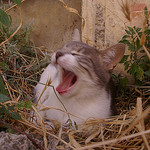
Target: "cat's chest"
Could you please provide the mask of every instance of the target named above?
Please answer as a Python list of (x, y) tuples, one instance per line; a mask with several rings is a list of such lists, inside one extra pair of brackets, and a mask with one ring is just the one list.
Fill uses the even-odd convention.
[[(93, 84), (92, 80), (86, 78), (86, 74), (85, 77), (80, 81), (78, 81), (78, 83), (74, 88), (74, 89), (69, 91), (66, 95), (60, 94), (56, 90), (57, 86), (60, 84), (61, 80), (61, 71), (59, 68), (52, 65), (49, 65), (46, 69), (42, 75), (41, 79), (41, 83), (46, 83), (48, 82), (46, 81), (51, 79), (51, 85), (54, 87), (48, 86), (41, 97), (41, 101), (38, 101), (43, 105), (48, 106), (49, 109), (48, 109), (43, 112), (43, 116), (44, 116), (49, 119), (56, 120), (64, 123), (69, 119), (68, 115), (68, 113), (72, 121), (74, 121), (78, 123), (85, 121), (90, 118), (103, 118), (107, 117), (111, 115), (111, 97), (108, 91), (109, 90), (105, 90), (105, 87), (101, 87), (97, 85)], [(38, 84), (36, 88), (38, 94), (42, 93), (43, 90), (45, 86), (44, 85)]]
[(75, 95), (72, 97), (68, 99), (63, 97), (60, 97), (58, 94), (59, 98), (58, 100), (58, 96), (57, 98), (55, 94), (53, 94), (45, 101), (45, 105), (48, 105), (55, 109), (51, 109), (46, 112), (46, 116), (49, 118), (56, 120), (65, 122), (69, 119), (67, 113), (62, 112), (67, 110), (67, 111), (69, 114), (71, 119), (76, 122), (84, 121), (90, 118), (104, 118), (110, 115), (110, 108), (111, 100), (107, 93), (103, 91), (102, 93), (94, 96), (91, 96), (87, 94), (86, 96), (80, 95)]

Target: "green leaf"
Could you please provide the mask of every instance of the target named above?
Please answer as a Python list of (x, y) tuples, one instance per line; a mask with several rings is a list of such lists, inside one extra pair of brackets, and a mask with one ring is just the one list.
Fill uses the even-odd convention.
[(150, 36), (146, 36), (146, 40), (150, 40)]
[(32, 101), (28, 100), (24, 101), (20, 101), (17, 106), (19, 109), (25, 108), (28, 109), (32, 109), (32, 105), (33, 105)]
[(12, 22), (12, 18), (11, 15), (8, 15), (9, 19), (9, 23), (11, 26)]
[(10, 70), (9, 66), (5, 63), (4, 62), (0, 62), (0, 66), (5, 70)]
[(128, 71), (127, 69), (127, 73), (130, 73), (131, 75), (131, 67)]
[(6, 110), (5, 106), (1, 105), (0, 106), (0, 114), (5, 114)]
[(14, 109), (14, 106), (8, 106), (8, 110), (11, 111), (15, 110)]
[(5, 34), (6, 32), (6, 36), (9, 31), (8, 30), (9, 27), (2, 25), (2, 29)]
[(137, 34), (141, 29), (142, 28), (137, 28), (136, 30)]
[(142, 33), (143, 32), (139, 32), (138, 34), (141, 39)]
[(28, 100), (26, 100), (25, 103), (25, 105), (24, 105), (26, 109), (32, 109), (32, 105), (33, 105), (32, 101)]
[(19, 103), (17, 105), (18, 109), (22, 109), (24, 106), (24, 102), (23, 101), (19, 101)]
[(146, 74), (144, 75), (150, 76), (150, 70), (147, 71), (143, 73)]
[(121, 83), (125, 88), (128, 84), (128, 79), (129, 78), (125, 77), (121, 79)]
[(144, 9), (144, 14), (147, 15), (148, 14), (148, 10), (146, 5)]
[(132, 43), (128, 45), (130, 51), (133, 52), (135, 51), (134, 43), (133, 45)]
[(5, 96), (7, 95), (1, 94), (0, 95), (0, 103), (1, 103), (5, 102), (9, 100), (9, 97)]
[(10, 133), (14, 134), (15, 132), (13, 129), (9, 128), (8, 127), (7, 132)]
[(131, 36), (128, 35), (124, 35), (122, 38), (122, 40), (126, 40), (125, 39)]
[(2, 79), (0, 75), (0, 93), (6, 95), (7, 95), (7, 90), (5, 89), (5, 85), (3, 80)]
[(142, 78), (144, 73), (143, 69), (139, 66), (138, 67), (136, 75), (136, 78), (140, 80), (141, 82), (142, 80)]
[(121, 43), (129, 45), (131, 43), (127, 40), (123, 39), (118, 42)]
[(130, 33), (135, 34), (134, 30), (133, 29), (133, 28), (128, 26), (128, 28), (130, 32)]
[(145, 33), (147, 35), (149, 35), (150, 33), (150, 29), (148, 28), (146, 28)]
[(126, 71), (129, 67), (129, 63), (125, 65), (125, 69)]
[(131, 74), (133, 75), (137, 72), (138, 68), (138, 67), (137, 63), (133, 63), (131, 66), (130, 71), (131, 69)]
[(141, 49), (143, 50), (140, 50), (140, 53), (145, 53), (145, 50)]
[(125, 30), (126, 33), (130, 35), (131, 35), (130, 31), (129, 30)]
[(16, 120), (21, 120), (21, 117), (19, 113), (17, 112), (12, 112), (11, 115), (12, 118)]
[(148, 57), (146, 56), (148, 55), (144, 55), (143, 58), (144, 62), (150, 65), (150, 62)]
[(124, 56), (120, 62), (121, 63), (123, 63), (128, 59), (129, 55), (124, 55)]
[(0, 10), (0, 22), (6, 26), (9, 26), (9, 18), (7, 14), (1, 9)]
[(133, 53), (130, 54), (130, 58), (132, 61), (133, 57)]
[(7, 108), (3, 105), (0, 105), (1, 106), (0, 109), (0, 115), (1, 113), (4, 117), (5, 114), (5, 117), (9, 115), (10, 114), (8, 110), (9, 109), (5, 109)]
[(21, 5), (21, 0), (12, 0), (20, 7)]
[(140, 42), (138, 38), (137, 37), (136, 44), (136, 51), (138, 51), (142, 46), (141, 47)]

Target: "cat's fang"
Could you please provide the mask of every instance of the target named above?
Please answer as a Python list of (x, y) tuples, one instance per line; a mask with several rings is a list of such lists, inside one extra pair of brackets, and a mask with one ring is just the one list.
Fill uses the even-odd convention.
[(63, 68), (62, 75), (62, 84), (61, 82), (59, 86), (58, 84), (58, 88), (57, 86), (56, 91), (57, 91), (61, 94), (66, 93), (71, 89), (72, 89), (75, 84), (77, 81), (77, 76), (72, 72), (68, 71), (64, 69)]

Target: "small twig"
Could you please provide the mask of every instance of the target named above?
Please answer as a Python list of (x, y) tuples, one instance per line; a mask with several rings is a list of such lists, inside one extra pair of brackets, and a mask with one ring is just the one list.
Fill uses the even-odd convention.
[(79, 13), (76, 9), (69, 7), (65, 4), (64, 0), (59, 0), (63, 5), (66, 10), (73, 13), (77, 14), (82, 20), (82, 30), (84, 28), (85, 24), (85, 20)]
[(142, 86), (132, 85), (128, 85), (128, 87), (140, 88), (145, 89), (150, 89), (150, 86)]
[(20, 129), (9, 124), (4, 121), (0, 120), (0, 124), (3, 124), (4, 126), (8, 126), (12, 129), (22, 134), (27, 136), (27, 137), (33, 144), (34, 146), (35, 144), (36, 148), (41, 149), (39, 150), (44, 150), (44, 148), (40, 145), (38, 141), (34, 139), (28, 134), (20, 130)]
[(51, 83), (51, 78), (49, 81), (48, 79), (39, 97), (38, 98), (37, 103), (36, 101), (36, 106), (37, 106), (42, 96)]
[[(16, 4), (15, 3), (12, 7), (8, 8), (5, 12), (7, 12), (14, 8), (15, 7), (19, 6)], [(21, 3), (22, 3), (26, 0), (22, 0)]]
[(40, 121), (41, 126), (43, 133), (43, 137), (45, 148), (45, 150), (48, 150), (47, 143), (48, 143), (47, 140), (46, 135), (47, 131), (46, 133), (46, 127), (45, 127), (43, 119), (39, 113), (33, 105), (32, 107), (33, 109), (36, 113), (37, 114)]

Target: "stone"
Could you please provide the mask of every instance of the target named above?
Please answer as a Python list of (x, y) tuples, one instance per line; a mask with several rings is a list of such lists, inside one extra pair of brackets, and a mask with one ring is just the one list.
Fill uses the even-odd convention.
[(0, 150), (37, 150), (37, 149), (27, 137), (28, 136), (22, 135), (12, 134), (10, 133), (0, 132)]

